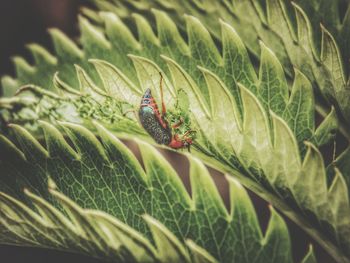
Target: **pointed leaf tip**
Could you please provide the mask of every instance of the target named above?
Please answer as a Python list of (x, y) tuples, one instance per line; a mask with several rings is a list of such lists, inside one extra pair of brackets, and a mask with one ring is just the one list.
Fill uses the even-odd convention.
[(159, 257), (160, 260), (164, 262), (190, 262), (190, 258), (186, 250), (179, 240), (167, 229), (158, 221), (152, 217), (146, 214), (142, 216), (147, 223), (151, 230), (156, 244)]

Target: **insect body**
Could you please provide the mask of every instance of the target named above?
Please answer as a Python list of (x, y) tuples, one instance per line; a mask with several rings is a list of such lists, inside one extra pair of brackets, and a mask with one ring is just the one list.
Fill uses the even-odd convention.
[(192, 131), (188, 130), (185, 134), (181, 135), (172, 132), (179, 127), (184, 123), (182, 119), (177, 123), (171, 126), (165, 118), (166, 114), (166, 108), (163, 99), (162, 80), (162, 76), (161, 74), (160, 86), (162, 106), (162, 113), (159, 112), (158, 106), (152, 94), (150, 88), (146, 90), (141, 100), (141, 103), (139, 111), (139, 118), (142, 126), (158, 144), (163, 144), (168, 146), (174, 149), (178, 149), (186, 147), (190, 150), (190, 145), (194, 142), (188, 136)]

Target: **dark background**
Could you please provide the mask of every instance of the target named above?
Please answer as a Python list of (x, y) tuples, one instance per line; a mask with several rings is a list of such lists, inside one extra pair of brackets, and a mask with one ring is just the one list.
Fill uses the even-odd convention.
[[(73, 37), (79, 34), (76, 24), (76, 17), (79, 6), (85, 1), (81, 0), (1, 0), (0, 5), (0, 76), (6, 74), (14, 75), (11, 58), (16, 55), (21, 55), (25, 57), (31, 62), (31, 58), (25, 47), (26, 44), (34, 42), (42, 44), (52, 50), (51, 42), (47, 33), (47, 28), (54, 27), (58, 27), (68, 35)], [(53, 263), (58, 262), (76, 262), (97, 263), (102, 261), (95, 260), (85, 256), (75, 254), (36, 248), (26, 248), (2, 245), (0, 248), (0, 261), (6, 263), (26, 263), (33, 262), (40, 263), (49, 262)], [(313, 242), (318, 262), (330, 263), (335, 262), (318, 246), (297, 226), (286, 218), (291, 235), (295, 262), (300, 262), (301, 258), (305, 255), (309, 244)], [(256, 209), (264, 233), (270, 216), (267, 203), (249, 191)], [(167, 152), (165, 155), (178, 171), (182, 174), (185, 185), (189, 190), (188, 173), (188, 165), (182, 156)], [(210, 170), (225, 202), (228, 206), (228, 188), (224, 178), (218, 171)]]

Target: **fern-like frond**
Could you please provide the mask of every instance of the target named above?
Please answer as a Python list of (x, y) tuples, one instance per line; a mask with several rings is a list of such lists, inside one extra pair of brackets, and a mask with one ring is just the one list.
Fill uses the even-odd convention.
[[(223, 20), (235, 28), (250, 51), (258, 58), (260, 53), (259, 40), (263, 41), (268, 47), (272, 49), (282, 63), (284, 71), (290, 76), (294, 75), (293, 67), (299, 69), (312, 82), (316, 94), (320, 95), (319, 90), (322, 95), (317, 97), (317, 104), (321, 107), (325, 107), (324, 98), (340, 109), (339, 113), (345, 120), (343, 132), (349, 137), (349, 133), (344, 130), (350, 123), (350, 108), (349, 63), (350, 55), (348, 46), (350, 27), (350, 6), (348, 2), (338, 0), (334, 1), (306, 1), (302, 0), (293, 2), (282, 0), (224, 1), (197, 1), (193, 0), (175, 1), (155, 1), (151, 0), (135, 1), (113, 0), (109, 1), (91, 0), (99, 9), (113, 12), (126, 19), (134, 12), (141, 13), (148, 16), (153, 7), (166, 11), (180, 26), (184, 25), (183, 13), (191, 14), (199, 18), (220, 43), (221, 38), (219, 18)], [(339, 12), (340, 8), (347, 10), (344, 15)], [(320, 110), (324, 116), (324, 109)]]
[[(60, 102), (52, 106), (57, 117), (47, 114), (53, 119), (73, 119), (90, 127), (89, 119), (98, 119), (107, 124), (109, 129), (127, 136), (135, 135), (144, 138), (148, 137), (132, 113), (124, 114), (127, 110), (137, 109), (144, 90), (150, 87), (159, 102), (159, 71), (165, 78), (165, 101), (172, 116), (182, 115), (188, 119), (188, 125), (197, 132), (194, 153), (207, 163), (236, 176), (248, 187), (278, 207), (307, 231), (340, 262), (347, 262), (349, 255), (349, 237), (350, 221), (348, 181), (349, 171), (337, 170), (327, 178), (325, 164), (320, 153), (314, 145), (321, 145), (329, 142), (338, 123), (333, 110), (320, 126), (315, 130), (314, 105), (312, 85), (302, 72), (296, 69), (293, 86), (288, 85), (282, 66), (272, 51), (261, 42), (261, 60), (259, 74), (256, 73), (242, 42), (233, 28), (226, 23), (220, 21), (222, 52), (218, 50), (206, 28), (195, 17), (185, 16), (188, 42), (186, 42), (171, 19), (161, 11), (154, 10), (157, 26), (157, 36), (147, 21), (141, 15), (134, 15), (138, 36), (138, 41), (125, 24), (112, 13), (101, 13), (97, 20), (103, 21), (105, 28), (81, 18), (83, 53), (89, 55), (96, 71), (82, 62), (85, 70), (76, 66), (76, 79), (72, 81), (72, 69), (55, 75), (53, 87), (61, 92), (60, 101), (55, 98), (55, 93), (45, 92), (37, 87), (26, 87), (45, 98), (37, 103)], [(58, 56), (72, 50), (72, 42), (63, 41), (57, 44)], [(8, 100), (0, 102), (10, 108), (9, 114), (19, 114)], [(29, 99), (24, 94), (20, 97), (13, 97), (19, 100)], [(92, 149), (84, 148), (80, 153), (88, 153)], [(10, 115), (9, 120), (17, 120)]]
[[(288, 230), (282, 218), (271, 207), (271, 219), (265, 235), (262, 234), (254, 209), (246, 192), (239, 183), (228, 176), (231, 209), (227, 210), (207, 170), (199, 160), (189, 156), (191, 189), (192, 197), (187, 193), (179, 177), (170, 165), (155, 148), (147, 144), (138, 142), (145, 170), (131, 151), (102, 126), (97, 125), (99, 140), (89, 131), (81, 126), (67, 123), (61, 124), (68, 137), (66, 141), (60, 131), (50, 124), (41, 122), (45, 137), (46, 149), (24, 129), (16, 125), (11, 127), (19, 146), (1, 136), (1, 196), (1, 243), (46, 247), (83, 253), (117, 262), (127, 262), (131, 259), (137, 262), (191, 262), (188, 250), (194, 253), (195, 262), (200, 262), (204, 256), (209, 262), (215, 262), (208, 252), (221, 262), (292, 262)], [(72, 147), (67, 143), (68, 139), (73, 143)]]

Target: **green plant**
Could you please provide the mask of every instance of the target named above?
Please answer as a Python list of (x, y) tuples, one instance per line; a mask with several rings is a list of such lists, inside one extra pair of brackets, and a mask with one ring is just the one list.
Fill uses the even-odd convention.
[[(263, 238), (253, 209), (245, 192), (232, 177), (268, 201), (307, 232), (339, 262), (350, 262), (349, 149), (349, 80), (344, 72), (348, 67), (348, 40), (350, 4), (344, 17), (336, 11), (345, 3), (336, 1), (327, 9), (327, 1), (297, 1), (292, 9), (283, 1), (173, 1), (96, 1), (96, 6), (100, 11), (84, 8), (79, 19), (82, 49), (57, 30), (50, 30), (55, 48), (55, 57), (36, 44), (30, 45), (36, 64), (31, 66), (21, 58), (14, 58), (18, 78), (4, 77), (2, 83), (5, 96), (0, 99), (2, 119), (17, 125), (2, 126), (1, 146), (3, 150), (0, 166), (5, 175), (1, 177), (1, 239), (3, 243), (38, 246), (77, 251), (105, 259), (165, 262), (227, 262), (229, 258), (235, 262), (292, 262), (289, 235), (283, 220), (273, 209), (268, 230)], [(159, 71), (165, 76), (165, 99), (172, 114), (185, 116), (191, 128), (197, 131), (194, 148), (190, 155), (192, 197), (189, 197), (171, 166), (150, 146), (139, 141), (145, 172), (133, 155), (114, 137), (133, 138), (152, 143), (131, 110), (137, 108), (144, 90), (151, 87), (158, 101)], [(231, 197), (231, 210), (227, 211), (201, 161), (227, 174)], [(318, 148), (336, 142), (336, 131), (346, 142), (346, 149), (328, 165)], [(322, 122), (316, 127), (315, 118), (316, 110), (322, 117)], [(315, 262), (311, 249), (304, 262)], [(322, 20), (329, 30), (315, 27)], [(252, 64), (250, 54), (260, 61)], [(316, 13), (320, 14), (311, 21), (307, 18)], [(23, 195), (22, 187), (28, 188)]]

